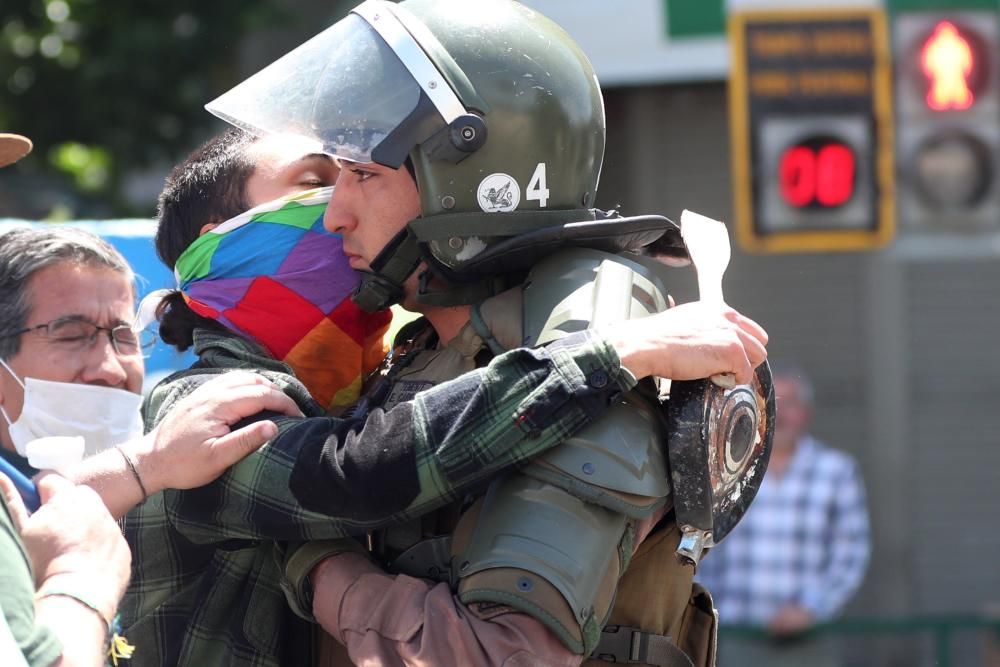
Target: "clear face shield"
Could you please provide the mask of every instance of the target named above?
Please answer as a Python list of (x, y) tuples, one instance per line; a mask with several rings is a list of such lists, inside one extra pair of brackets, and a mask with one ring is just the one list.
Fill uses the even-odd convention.
[(467, 112), (450, 85), (386, 2), (370, 0), (354, 9), (353, 13), (205, 106), (211, 113), (258, 136), (276, 133), (290, 133), (319, 141), (325, 153), (357, 163), (373, 162), (399, 169), (411, 150)]

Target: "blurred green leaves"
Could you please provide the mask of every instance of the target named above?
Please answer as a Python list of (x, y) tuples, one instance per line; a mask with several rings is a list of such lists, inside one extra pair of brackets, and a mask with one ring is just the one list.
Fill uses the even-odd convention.
[(0, 130), (27, 134), (34, 140), (36, 151), (21, 168), (65, 177), (83, 197), (101, 196), (119, 215), (131, 212), (117, 193), (125, 173), (157, 162), (178, 160), (202, 138), (212, 119), (202, 106), (239, 80), (237, 67), (242, 49), (254, 47), (247, 38), (255, 29), (280, 25), (294, 19), (269, 0), (155, 0), (104, 1), (98, 0), (5, 0), (0, 21)]
[(84, 192), (99, 192), (105, 189), (108, 183), (112, 161), (112, 157), (106, 149), (98, 146), (88, 146), (75, 142), (67, 142), (57, 145), (50, 153), (49, 162), (56, 168), (72, 177), (77, 188)]

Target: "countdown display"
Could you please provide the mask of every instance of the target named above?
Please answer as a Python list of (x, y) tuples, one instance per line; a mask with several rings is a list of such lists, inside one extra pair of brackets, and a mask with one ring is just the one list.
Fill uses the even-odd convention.
[(844, 142), (826, 137), (809, 139), (786, 148), (780, 156), (778, 177), (781, 196), (787, 205), (797, 208), (825, 208), (842, 206), (850, 200), (854, 193), (856, 156), (852, 148)]
[[(871, 249), (886, 244), (894, 234), (892, 115), (887, 30), (881, 8), (866, 9), (749, 11), (731, 15), (729, 35), (733, 51), (730, 99), (737, 237), (743, 247), (749, 251), (782, 252)], [(931, 57), (939, 69), (948, 54)]]

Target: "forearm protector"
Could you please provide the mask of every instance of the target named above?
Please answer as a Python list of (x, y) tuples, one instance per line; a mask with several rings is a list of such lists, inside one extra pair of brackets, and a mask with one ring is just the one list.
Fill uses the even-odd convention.
[(631, 398), (612, 408), (608, 416), (521, 471), (492, 483), (488, 491), (462, 519), (454, 535), (452, 570), (459, 599), (482, 615), (514, 609), (534, 617), (556, 634), (571, 650), (586, 655), (595, 647), (613, 605), (618, 581), (633, 552), (636, 521), (650, 515), (665, 502), (669, 492), (659, 423), (650, 409)]

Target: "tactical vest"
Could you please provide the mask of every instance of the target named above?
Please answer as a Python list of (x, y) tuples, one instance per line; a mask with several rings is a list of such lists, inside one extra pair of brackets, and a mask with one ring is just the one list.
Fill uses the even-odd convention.
[[(648, 314), (667, 307), (664, 294), (655, 298), (637, 263), (593, 250), (565, 250), (536, 268), (525, 285), (535, 285), (535, 290), (520, 286), (473, 307), (471, 321), (442, 349), (413, 352), (405, 368), (398, 371), (382, 407), (389, 409), (423, 390), (480, 366), (493, 355), (524, 345), (543, 344), (593, 324), (595, 320), (614, 321)], [(610, 612), (596, 648), (584, 665), (597, 665), (612, 662), (673, 667), (712, 667), (715, 663), (716, 617), (709, 594), (692, 582), (694, 566), (677, 558), (678, 530), (668, 515), (631, 556), (623, 576), (616, 569), (606, 594)], [(469, 516), (481, 508), (483, 498), (465, 500), (404, 525), (392, 527), (372, 535), (373, 554), (389, 571), (456, 584), (455, 543), (467, 543)], [(322, 651), (328, 658), (323, 667), (350, 664), (345, 655), (331, 660), (329, 651)], [(669, 483), (663, 470), (665, 495), (669, 496)], [(623, 545), (631, 553), (631, 541)], [(489, 580), (492, 570), (481, 576)], [(601, 421), (615, 418), (610, 414)]]

